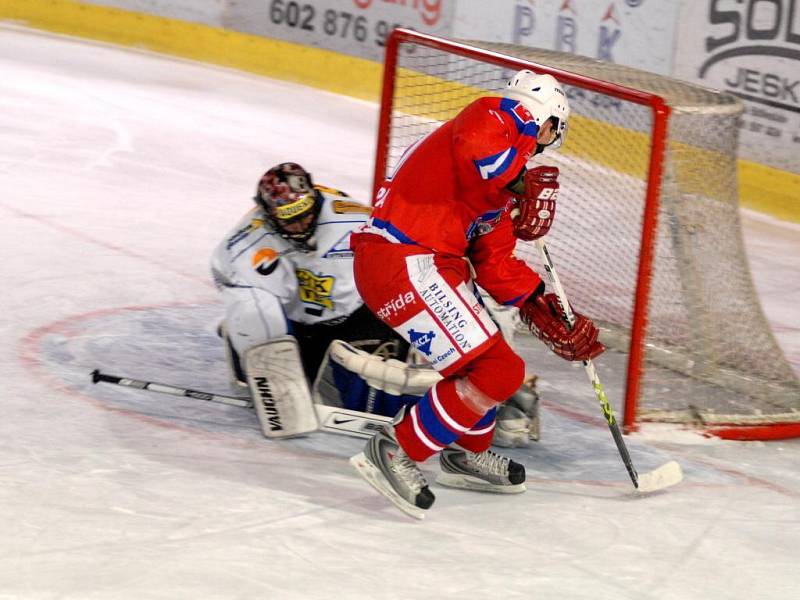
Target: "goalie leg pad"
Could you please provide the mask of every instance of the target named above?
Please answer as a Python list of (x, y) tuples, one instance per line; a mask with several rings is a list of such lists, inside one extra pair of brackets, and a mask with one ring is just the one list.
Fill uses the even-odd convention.
[(314, 385), (314, 399), (315, 403), (375, 414), (394, 416), (403, 406), (415, 403), (441, 376), (430, 367), (414, 367), (394, 359), (386, 359), (364, 352), (341, 340), (333, 340)]
[(234, 350), (242, 357), (251, 348), (261, 345), (271, 340), (280, 338), (288, 334), (288, 325), (279, 299), (274, 295), (264, 290), (253, 288), (225, 288), (222, 293), (225, 306), (225, 314), (226, 332)]
[(306, 434), (318, 430), (318, 423), (310, 392), (303, 370), (297, 341), (292, 336), (284, 336), (248, 350), (245, 355), (247, 379), (263, 434), (269, 438), (284, 438)]
[(339, 392), (343, 408), (357, 411), (390, 416), (394, 416), (402, 406), (415, 403), (422, 396), (409, 394), (393, 394), (369, 385), (366, 379), (357, 373), (350, 371), (342, 365), (331, 361), (332, 374), (335, 385)]

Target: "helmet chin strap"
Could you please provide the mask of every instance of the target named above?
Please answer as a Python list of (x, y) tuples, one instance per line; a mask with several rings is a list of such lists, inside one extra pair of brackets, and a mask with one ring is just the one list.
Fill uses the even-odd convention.
[(317, 243), (316, 236), (314, 235), (306, 240), (299, 242), (295, 242), (302, 251), (307, 252), (315, 251), (317, 248)]
[(546, 148), (554, 145), (561, 137), (561, 133), (556, 133), (555, 137), (550, 143), (546, 144), (542, 144), (537, 141), (536, 149), (533, 154), (534, 156), (542, 153)]
[(289, 234), (277, 228), (280, 236), (294, 245), (297, 250), (303, 252), (311, 252), (316, 250), (317, 244), (316, 235), (314, 234), (305, 239), (292, 237), (292, 234)]

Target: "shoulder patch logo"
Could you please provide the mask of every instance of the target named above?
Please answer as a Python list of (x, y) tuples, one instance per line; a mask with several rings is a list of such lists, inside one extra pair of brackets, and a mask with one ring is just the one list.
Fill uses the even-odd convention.
[(486, 212), (478, 217), (469, 227), (466, 233), (466, 238), (469, 241), (478, 236), (484, 235), (492, 231), (500, 221), (505, 210), (501, 209), (499, 210)]
[(501, 110), (511, 116), (517, 129), (518, 133), (534, 137), (538, 134), (538, 126), (533, 116), (527, 108), (520, 101), (504, 98), (500, 104)]
[(511, 113), (522, 123), (525, 124), (535, 121), (532, 115), (526, 107), (520, 102), (515, 106), (511, 109)]
[(252, 256), (252, 264), (254, 269), (261, 275), (265, 276), (270, 274), (277, 268), (279, 257), (279, 253), (272, 248), (261, 248)]

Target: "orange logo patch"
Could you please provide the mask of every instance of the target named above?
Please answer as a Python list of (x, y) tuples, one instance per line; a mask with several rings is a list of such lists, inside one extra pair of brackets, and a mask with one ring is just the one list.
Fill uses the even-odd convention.
[(268, 275), (274, 271), (278, 263), (279, 253), (272, 248), (262, 248), (255, 253), (252, 258), (252, 264), (254, 269), (261, 275)]

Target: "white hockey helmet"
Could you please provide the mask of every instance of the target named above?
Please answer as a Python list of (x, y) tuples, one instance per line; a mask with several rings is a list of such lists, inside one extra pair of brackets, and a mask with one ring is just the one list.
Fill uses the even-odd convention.
[(558, 136), (550, 146), (555, 149), (561, 145), (566, 135), (570, 109), (567, 97), (562, 87), (555, 77), (548, 74), (539, 75), (527, 69), (518, 72), (507, 82), (505, 97), (518, 101), (530, 112), (538, 126), (550, 119), (554, 119), (554, 130)]

